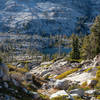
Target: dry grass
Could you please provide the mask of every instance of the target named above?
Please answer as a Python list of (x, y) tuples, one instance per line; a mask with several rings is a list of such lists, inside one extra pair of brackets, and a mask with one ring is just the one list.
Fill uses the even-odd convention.
[(92, 68), (92, 67), (91, 67), (87, 69), (83, 72), (88, 72), (93, 69)]
[(62, 79), (75, 72), (78, 71), (78, 68), (73, 68), (75, 69), (71, 69), (57, 76), (56, 79)]

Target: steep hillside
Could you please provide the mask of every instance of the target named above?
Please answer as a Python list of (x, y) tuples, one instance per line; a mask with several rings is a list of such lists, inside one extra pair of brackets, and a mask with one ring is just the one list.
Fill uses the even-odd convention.
[[(0, 0), (0, 31), (3, 32), (8, 32), (27, 33), (53, 33), (51, 34), (59, 33), (70, 34), (74, 32), (75, 32), (76, 27), (80, 17), (85, 16), (87, 16), (88, 17), (84, 23), (90, 23), (92, 18), (100, 13), (100, 6), (99, 8), (100, 1), (98, 0)], [(86, 26), (87, 28), (87, 25)]]

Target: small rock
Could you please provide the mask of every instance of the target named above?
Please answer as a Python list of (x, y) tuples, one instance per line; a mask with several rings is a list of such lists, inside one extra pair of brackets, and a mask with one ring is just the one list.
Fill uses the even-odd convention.
[(87, 90), (89, 91), (85, 91), (85, 93), (91, 95), (95, 93), (97, 91), (95, 90)]
[(61, 96), (64, 96), (68, 97), (68, 94), (64, 91), (66, 90), (61, 90), (55, 93), (50, 96), (50, 99)]
[(70, 93), (71, 94), (75, 94), (76, 96), (76, 94), (80, 96), (84, 96), (84, 90), (82, 89), (73, 89), (75, 90), (71, 90)]
[(4, 82), (4, 87), (7, 88), (8, 88), (8, 83)]
[(54, 84), (54, 88), (61, 89), (67, 89), (71, 83), (69, 80), (63, 79), (61, 80), (57, 80)]

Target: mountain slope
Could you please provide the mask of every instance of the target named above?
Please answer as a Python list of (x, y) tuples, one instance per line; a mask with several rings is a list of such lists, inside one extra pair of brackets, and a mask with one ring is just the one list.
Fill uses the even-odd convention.
[(90, 18), (89, 16), (93, 17), (99, 14), (100, 8), (99, 6), (100, 2), (99, 0), (61, 0), (4, 0), (0, 0), (0, 28), (1, 32), (8, 32), (6, 31), (21, 33), (50, 33), (54, 34), (59, 33), (70, 34), (74, 32), (75, 32), (76, 25), (79, 17), (83, 16), (87, 16), (89, 17), (88, 22)]

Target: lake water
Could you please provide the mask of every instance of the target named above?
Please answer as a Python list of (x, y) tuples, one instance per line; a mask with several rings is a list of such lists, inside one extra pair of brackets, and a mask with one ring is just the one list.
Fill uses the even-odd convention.
[[(42, 49), (41, 52), (44, 54), (48, 54), (53, 55), (51, 54), (59, 53), (59, 48), (44, 48), (46, 49)], [(71, 48), (67, 48), (61, 47), (60, 51), (61, 49), (61, 53), (69, 53), (71, 50)]]

